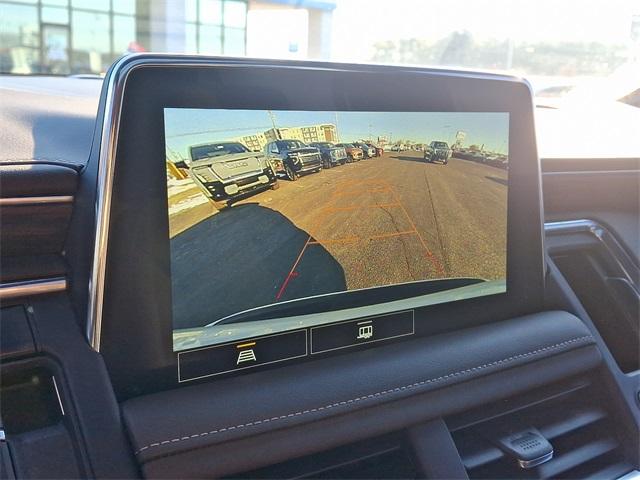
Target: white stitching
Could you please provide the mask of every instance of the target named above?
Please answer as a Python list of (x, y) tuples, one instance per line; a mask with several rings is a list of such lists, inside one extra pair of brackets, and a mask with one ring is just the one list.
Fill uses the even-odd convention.
[(288, 418), (319, 412), (325, 410), (358, 402), (414, 388), (446, 379), (463, 375), (494, 366), (561, 347), (587, 339), (594, 339), (590, 334), (572, 339), (525, 353), (516, 355), (503, 359), (451, 373), (438, 377), (391, 389), (386, 390), (323, 406), (250, 422), (234, 426), (225, 427), (184, 437), (178, 437), (173, 439), (155, 442), (140, 448), (134, 453), (137, 455), (146, 450), (151, 448), (209, 435), (213, 435), (229, 431), (281, 420)]

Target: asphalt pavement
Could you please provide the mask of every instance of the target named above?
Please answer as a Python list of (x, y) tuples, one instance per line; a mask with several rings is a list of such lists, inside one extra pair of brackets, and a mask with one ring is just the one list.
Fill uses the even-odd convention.
[(280, 189), (262, 191), (219, 213), (193, 198), (193, 192), (181, 195), (190, 196), (193, 207), (174, 208), (170, 220), (173, 237), (171, 241), (174, 315), (175, 328), (198, 327), (250, 308), (318, 294), (445, 277), (505, 278), (506, 267), (507, 171), (466, 160), (452, 158), (447, 165), (425, 163), (421, 151), (386, 152), (382, 156), (306, 175), (294, 182), (280, 180)]

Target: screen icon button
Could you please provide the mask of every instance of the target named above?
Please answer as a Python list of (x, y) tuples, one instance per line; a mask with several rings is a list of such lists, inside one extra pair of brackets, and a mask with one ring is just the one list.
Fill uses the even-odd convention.
[(311, 353), (314, 354), (383, 341), (415, 334), (414, 314), (411, 310), (386, 314), (323, 325), (311, 328)]
[(251, 342), (249, 343), (240, 344), (236, 346), (237, 349), (241, 349), (238, 354), (236, 365), (240, 365), (240, 364), (245, 362), (258, 361), (255, 354), (254, 349), (247, 349), (247, 347), (252, 347), (256, 345), (256, 342)]
[(182, 382), (260, 366), (284, 361), (290, 359), (303, 357), (307, 355), (307, 330), (297, 330), (288, 332), (263, 336), (207, 347), (182, 352), (178, 352), (178, 381)]
[(365, 322), (359, 322), (358, 335), (356, 338), (357, 340), (364, 339), (364, 340), (369, 339), (373, 337), (373, 328), (372, 321), (367, 321)]

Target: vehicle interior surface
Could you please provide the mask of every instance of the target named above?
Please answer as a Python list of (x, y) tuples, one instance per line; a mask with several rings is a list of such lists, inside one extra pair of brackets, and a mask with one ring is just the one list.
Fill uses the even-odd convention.
[[(640, 479), (640, 78), (605, 101), (579, 84), (535, 80), (513, 67), (532, 44), (508, 42), (514, 64), (488, 64), (461, 54), (471, 40), (455, 30), (449, 44), (376, 44), (376, 55), (354, 59), (316, 54), (325, 45), (316, 37), (339, 2), (240, 2), (222, 1), (222, 45), (232, 45), (236, 4), (242, 4), (242, 51), (151, 53), (154, 8), (168, 9), (172, 2), (137, 2), (138, 42), (122, 55), (81, 55), (82, 34), (57, 57), (45, 42), (62, 41), (54, 21), (41, 23), (39, 55), (46, 50), (45, 67), (20, 70), (25, 46), (0, 45), (0, 257), (0, 478), (219, 478)], [(349, 18), (333, 17), (333, 28), (398, 29), (419, 6), (399, 1), (387, 20), (357, 2)], [(302, 44), (289, 39), (284, 47), (255, 25), (278, 19), (309, 22)], [(635, 10), (628, 56), (629, 64), (640, 66), (640, 10)], [(450, 61), (438, 63), (429, 56), (436, 49), (447, 49)], [(36, 8), (49, 19), (56, 7), (43, 0)], [(109, 6), (112, 23), (125, 16), (113, 0)], [(17, 23), (18, 2), (3, 2)], [(85, 11), (66, 2), (69, 18)], [(406, 57), (408, 45), (426, 56)], [(198, 32), (208, 26), (201, 18), (192, 24)], [(440, 1), (432, 6), (446, 18)], [(557, 60), (546, 53), (540, 63)]]

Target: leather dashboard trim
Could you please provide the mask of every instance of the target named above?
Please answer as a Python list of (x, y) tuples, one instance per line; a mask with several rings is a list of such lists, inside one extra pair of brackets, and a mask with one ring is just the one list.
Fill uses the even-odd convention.
[(590, 335), (586, 335), (528, 352), (465, 369), (445, 374), (438, 377), (422, 380), (414, 383), (393, 388), (330, 404), (273, 417), (250, 421), (239, 425), (224, 427), (214, 430), (194, 434), (187, 436), (174, 438), (152, 443), (139, 448), (134, 454), (138, 455), (148, 449), (159, 447), (163, 445), (181, 442), (209, 435), (221, 434), (227, 431), (238, 430), (251, 427), (270, 422), (276, 422), (289, 418), (307, 415), (343, 406), (354, 405), (360, 402), (418, 388), (430, 384), (435, 384), (456, 377), (461, 379), (465, 376), (499, 365), (506, 365), (517, 360), (559, 350), (561, 351), (573, 344), (579, 345), (592, 342), (594, 338)]
[(0, 197), (4, 199), (16, 197), (72, 197), (76, 192), (78, 180), (78, 172), (66, 166), (48, 164), (24, 163), (9, 163), (1, 162), (0, 167)]
[[(122, 404), (123, 417), (139, 462), (143, 464), (171, 456), (178, 465), (182, 463), (177, 455), (200, 449), (211, 455), (211, 446), (302, 425), (423, 394), (587, 347), (589, 361), (581, 361), (582, 369), (593, 368), (600, 360), (600, 355), (586, 326), (577, 318), (565, 312), (547, 312), (428, 338), (422, 338), (358, 352), (236, 377), (135, 398)], [(172, 475), (183, 475), (185, 471), (175, 470)], [(567, 368), (567, 374), (575, 374), (574, 369)]]

